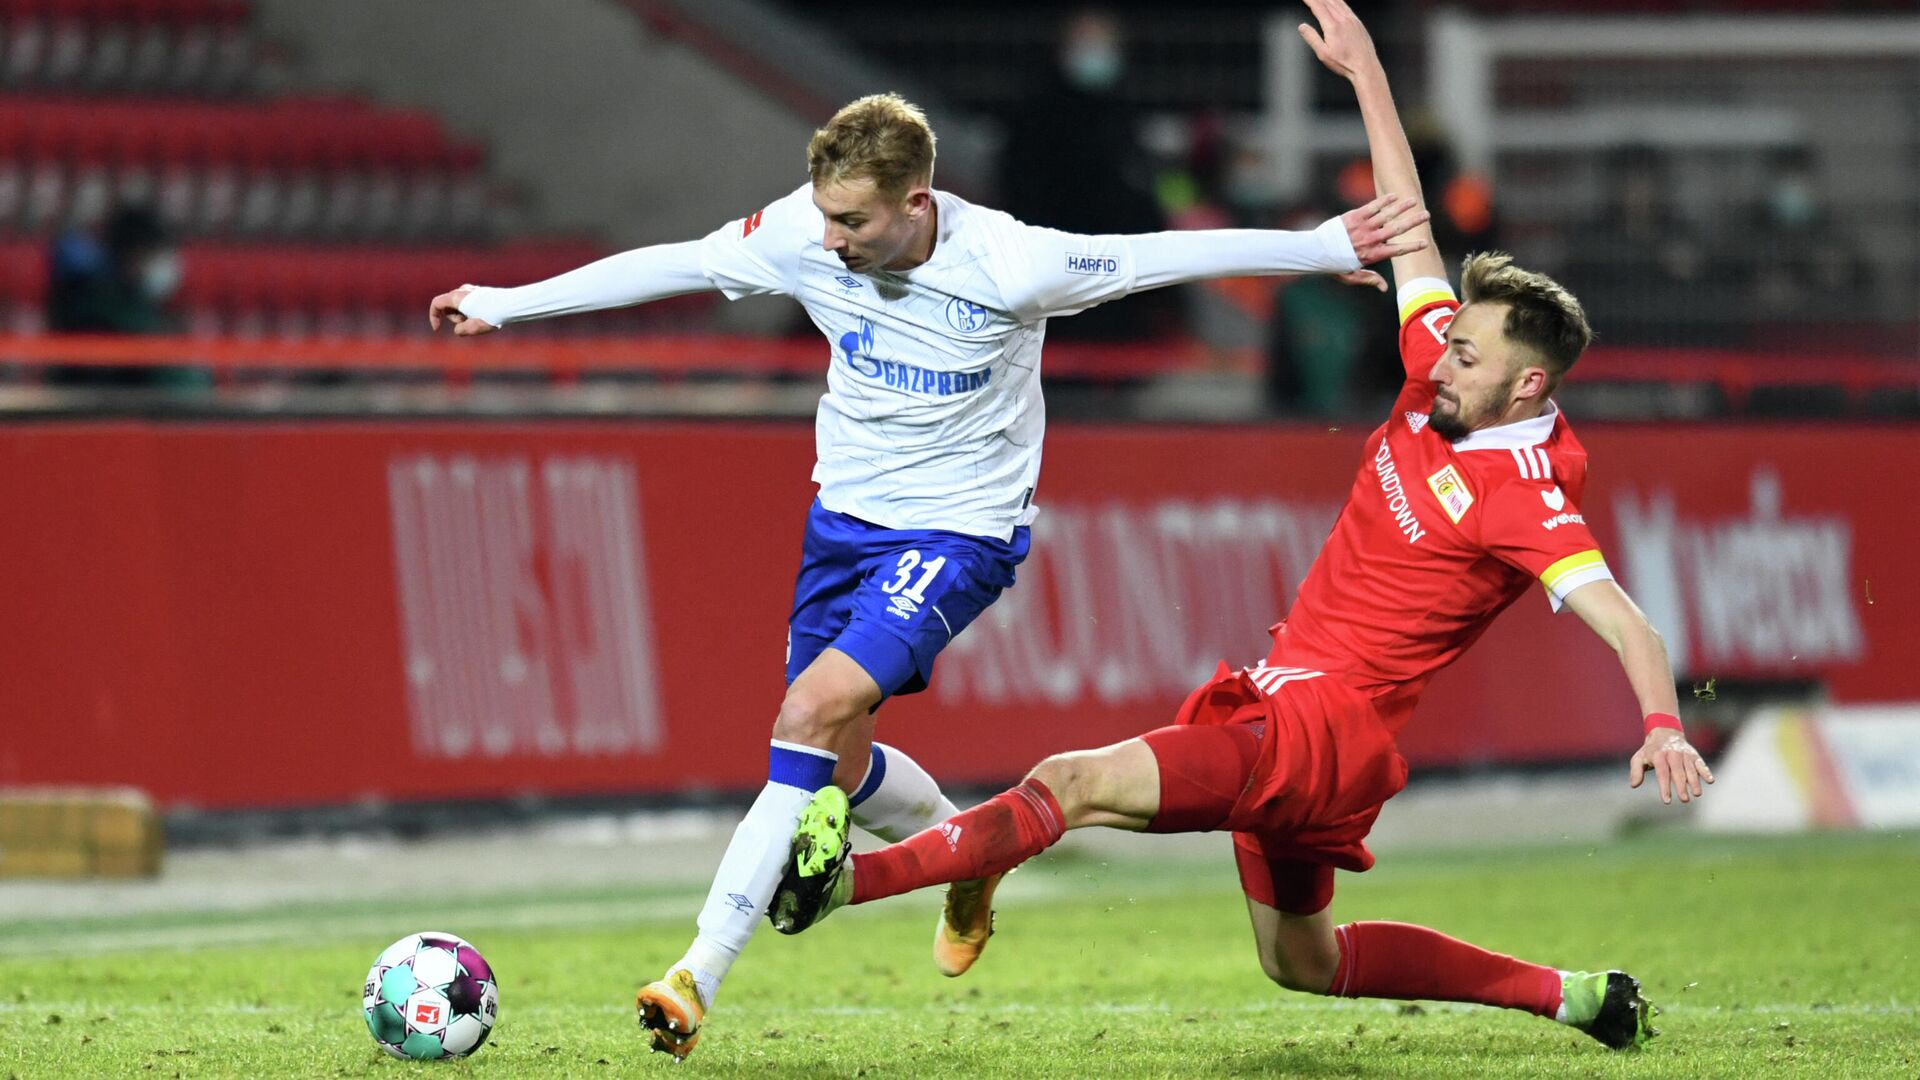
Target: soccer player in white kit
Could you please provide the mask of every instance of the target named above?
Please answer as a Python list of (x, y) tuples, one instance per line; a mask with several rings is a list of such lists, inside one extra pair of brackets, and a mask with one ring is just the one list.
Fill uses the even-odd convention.
[[(894, 94), (853, 101), (814, 135), (808, 147), (809, 184), (698, 241), (639, 248), (519, 289), (464, 286), (433, 299), (429, 319), (465, 337), (530, 319), (624, 306), (717, 288), (730, 298), (779, 293), (797, 298), (832, 346), (827, 388), (816, 417), (818, 497), (810, 511), (789, 631), (786, 693), (773, 726), (768, 781), (729, 843), (698, 921), (698, 935), (684, 957), (638, 995), (639, 1021), (653, 1032), (653, 1048), (683, 1058), (692, 1051), (721, 982), (758, 924), (781, 877), (795, 823), (814, 792), (831, 782), (852, 793), (852, 820), (891, 842), (905, 838), (958, 812), (926, 772), (897, 748), (873, 742), (874, 711), (887, 696), (925, 690), (936, 657), (1013, 579), (1028, 548), (1045, 422), (1039, 367), (1046, 320), (1146, 289), (1216, 277), (1319, 272), (1385, 288), (1363, 265), (1421, 249), (1426, 241), (1399, 238), (1427, 218), (1412, 198), (1384, 197), (1309, 231), (1218, 230), (1091, 236), (1034, 227), (931, 187), (935, 138), (921, 111)], [(935, 964), (949, 976), (964, 972), (986, 944), (994, 879), (952, 885), (935, 937)]]

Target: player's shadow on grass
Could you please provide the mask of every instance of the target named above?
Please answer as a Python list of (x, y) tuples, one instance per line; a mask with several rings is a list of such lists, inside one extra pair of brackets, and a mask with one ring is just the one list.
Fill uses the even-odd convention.
[(1205, 1070), (1206, 1075), (1281, 1077), (1362, 1077), (1392, 1075), (1405, 1075), (1404, 1069), (1393, 1068), (1390, 1063), (1378, 1063), (1373, 1060), (1379, 1048), (1356, 1044), (1350, 1048), (1286, 1046), (1281, 1039), (1270, 1044), (1258, 1046), (1222, 1061)]

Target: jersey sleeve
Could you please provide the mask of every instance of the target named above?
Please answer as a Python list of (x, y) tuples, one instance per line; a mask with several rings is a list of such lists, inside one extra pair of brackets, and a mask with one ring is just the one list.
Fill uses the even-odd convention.
[(1507, 481), (1491, 492), (1482, 528), (1482, 542), (1489, 554), (1541, 580), (1552, 610), (1558, 613), (1570, 592), (1590, 582), (1614, 578), (1578, 506), (1551, 475), (1541, 480), (1521, 476)]
[(1450, 284), (1440, 278), (1417, 278), (1404, 284), (1398, 289), (1399, 311), (1399, 348), (1407, 378), (1424, 382), (1446, 348), (1446, 332), (1460, 305)]
[(1027, 324), (1051, 317), (1073, 314), (1128, 294), (1134, 287), (1136, 269), (1133, 250), (1127, 235), (1084, 235), (1016, 223), (1000, 237), (1001, 289), (1005, 309)]
[(812, 202), (809, 186), (804, 186), (755, 213), (721, 226), (700, 241), (700, 269), (710, 282), (731, 300), (754, 295), (792, 295), (797, 291), (802, 254), (814, 233), (821, 214)]
[(1121, 235), (1082, 235), (1016, 224), (1008, 265), (1003, 274), (1005, 308), (1025, 322), (1071, 314), (1130, 293), (1213, 278), (1305, 273), (1340, 273), (1361, 267), (1342, 220), (1336, 216), (1312, 231), (1239, 229), (1181, 230)]

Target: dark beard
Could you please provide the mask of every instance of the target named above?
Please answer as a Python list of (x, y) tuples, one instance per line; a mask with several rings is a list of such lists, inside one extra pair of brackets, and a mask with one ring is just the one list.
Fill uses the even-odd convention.
[(1463, 421), (1460, 413), (1442, 414), (1437, 411), (1438, 401), (1429, 410), (1429, 425), (1432, 430), (1450, 442), (1456, 442), (1468, 435), (1470, 430)]

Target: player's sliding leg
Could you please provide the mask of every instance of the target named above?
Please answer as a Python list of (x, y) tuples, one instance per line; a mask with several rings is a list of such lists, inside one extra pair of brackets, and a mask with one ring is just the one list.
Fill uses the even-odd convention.
[[(843, 835), (824, 830), (798, 833), (772, 909), (776, 928), (788, 933), (799, 932), (846, 903), (863, 903), (929, 886), (1000, 875), (1054, 844), (1067, 829), (1099, 825), (1138, 831), (1147, 827), (1159, 804), (1159, 774), (1153, 751), (1139, 738), (1100, 749), (1057, 755), (1041, 762), (1021, 784), (904, 841), (875, 852), (846, 855)], [(837, 795), (827, 793), (816, 798), (815, 807), (826, 807)], [(802, 872), (804, 860), (818, 860), (819, 873)], [(837, 858), (824, 858), (825, 853), (837, 850)]]
[(796, 821), (815, 793), (832, 782), (839, 756), (829, 747), (844, 739), (850, 726), (870, 722), (869, 711), (882, 697), (878, 686), (862, 667), (840, 651), (827, 648), (791, 685), (776, 723), (769, 758), (769, 779), (729, 842), (698, 920), (699, 933), (685, 955), (660, 979), (639, 991), (637, 1001), (640, 1023), (653, 1032), (653, 1049), (684, 1058), (697, 1044), (700, 1027), (725, 975), (752, 935), (782, 875)]
[[(1657, 1033), (1649, 1024), (1652, 1008), (1639, 994), (1639, 982), (1622, 972), (1587, 973), (1563, 971), (1495, 953), (1428, 928), (1395, 922), (1357, 922), (1336, 926), (1330, 916), (1332, 867), (1286, 859), (1264, 860), (1251, 838), (1236, 836), (1236, 848), (1262, 968), (1281, 987), (1309, 993), (1356, 998), (1459, 1001), (1527, 1011), (1577, 1028), (1615, 1049), (1640, 1045)], [(1302, 910), (1318, 909), (1311, 914), (1294, 914), (1271, 905)]]
[[(895, 747), (873, 742), (868, 772), (849, 798), (853, 823), (886, 840), (895, 843), (959, 813), (931, 776), (911, 758)], [(950, 884), (936, 928), (933, 949), (936, 968), (949, 977), (961, 975), (978, 959), (992, 931), (992, 895), (1002, 875)]]

